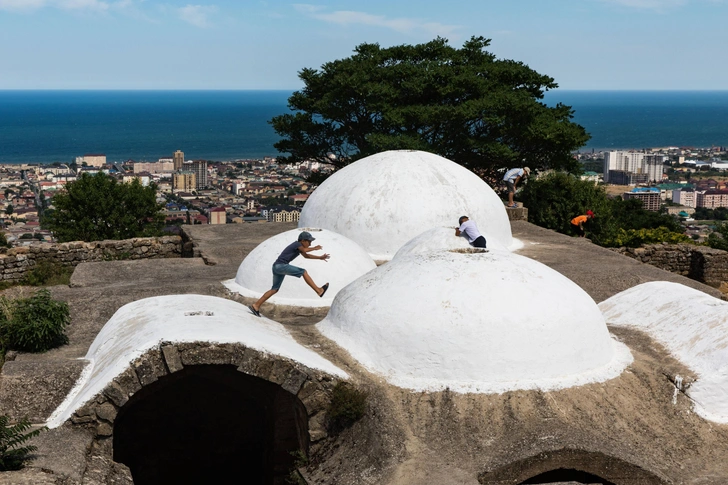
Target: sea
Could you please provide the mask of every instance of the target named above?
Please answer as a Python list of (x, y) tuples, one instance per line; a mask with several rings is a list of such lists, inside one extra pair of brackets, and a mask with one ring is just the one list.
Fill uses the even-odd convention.
[[(0, 90), (0, 163), (36, 163), (71, 162), (75, 157), (91, 153), (104, 153), (109, 161), (153, 161), (163, 157), (171, 157), (174, 150), (183, 150), (186, 159), (203, 159), (219, 161), (261, 158), (278, 154), (273, 145), (279, 138), (268, 122), (274, 116), (290, 112), (286, 103), (291, 91), (39, 91)], [(579, 151), (597, 151), (607, 149), (633, 149), (670, 146), (695, 147), (728, 146), (728, 91), (581, 91), (556, 89), (545, 94), (544, 102), (549, 105), (562, 103), (572, 107), (575, 121), (585, 127), (592, 139)]]

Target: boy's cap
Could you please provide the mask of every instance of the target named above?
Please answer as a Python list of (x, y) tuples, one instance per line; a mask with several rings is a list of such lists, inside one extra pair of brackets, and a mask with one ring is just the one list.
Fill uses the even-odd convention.
[(586, 213), (589, 216), (595, 217), (595, 215), (593, 211), (589, 210), (587, 210)]
[(304, 231), (299, 234), (298, 239), (299, 242), (305, 240), (310, 241), (314, 241), (315, 239), (309, 232), (305, 231)]
[(460, 225), (461, 223), (462, 225), (462, 221), (465, 219), (469, 219), (468, 218), (467, 216), (461, 216), (458, 221)]
[(530, 176), (530, 168), (528, 167), (524, 167), (523, 169), (527, 176)]

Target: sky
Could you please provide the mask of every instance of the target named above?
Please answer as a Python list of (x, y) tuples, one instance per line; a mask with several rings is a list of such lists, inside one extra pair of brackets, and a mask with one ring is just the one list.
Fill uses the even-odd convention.
[(301, 89), (298, 71), (352, 55), (354, 47), (362, 43), (376, 43), (382, 46), (425, 43), (440, 35), (456, 48), (473, 35), (492, 39), (489, 49), (496, 57), (523, 62), (540, 73), (553, 77), (563, 90), (728, 90), (728, 27), (728, 0), (421, 0), (415, 1), (367, 0), (306, 3), (248, 0), (191, 0), (196, 3), (149, 0), (0, 0), (0, 89)]

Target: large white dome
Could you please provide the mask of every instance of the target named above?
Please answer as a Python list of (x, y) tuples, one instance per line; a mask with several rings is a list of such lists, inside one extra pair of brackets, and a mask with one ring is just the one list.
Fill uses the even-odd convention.
[(432, 227), (456, 226), (459, 216), (466, 215), (482, 229), (488, 229), (490, 237), (506, 247), (511, 244), (511, 229), (503, 202), (487, 184), (469, 170), (440, 156), (420, 151), (388, 151), (364, 158), (336, 172), (311, 194), (302, 211), (298, 227), (320, 227), (340, 233), (357, 242), (376, 260), (389, 260), (403, 244)]
[(353, 282), (338, 294), (326, 318), (316, 326), (324, 335), (335, 341), (367, 368), (397, 386), (417, 390), (439, 390), (447, 388), (460, 392), (500, 392), (517, 389), (557, 389), (616, 377), (632, 359), (627, 348), (610, 337), (603, 317), (594, 301), (572, 281), (541, 263), (503, 250), (482, 251), (458, 249), (402, 255)]
[(685, 391), (694, 402), (696, 412), (706, 419), (722, 423), (728, 423), (728, 329), (728, 303), (695, 289), (680, 284), (662, 281), (641, 284), (615, 295), (599, 304), (608, 322), (612, 325), (633, 327), (646, 332), (663, 345), (684, 364), (698, 374), (698, 379)]
[[(347, 284), (376, 267), (371, 257), (353, 241), (332, 231), (305, 227), (315, 238), (313, 245), (321, 245), (323, 249), (312, 254), (317, 255), (328, 253), (332, 256), (328, 261), (307, 259), (300, 255), (290, 264), (306, 269), (319, 287), (327, 282), (331, 285), (325, 296), (321, 298), (300, 278), (286, 276), (280, 290), (269, 301), (275, 304), (295, 306), (325, 307), (330, 305), (335, 295)], [(258, 298), (272, 287), (272, 265), (284, 248), (291, 243), (297, 241), (298, 235), (305, 229), (295, 229), (275, 235), (263, 242), (250, 252), (239, 266), (235, 279), (222, 282), (227, 288), (244, 296)]]

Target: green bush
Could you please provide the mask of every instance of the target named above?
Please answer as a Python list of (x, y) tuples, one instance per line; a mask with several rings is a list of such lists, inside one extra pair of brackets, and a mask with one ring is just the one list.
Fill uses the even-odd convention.
[(28, 298), (21, 298), (10, 300), (4, 297), (0, 298), (0, 341), (4, 348), (28, 352), (43, 352), (69, 342), (64, 331), (70, 319), (70, 313), (67, 303), (51, 299), (50, 291), (43, 289)]
[(673, 232), (663, 226), (655, 229), (618, 229), (615, 235), (611, 238), (603, 241), (604, 245), (608, 247), (638, 247), (648, 244), (655, 244), (665, 242), (671, 244), (676, 244), (695, 243), (690, 237), (684, 234)]
[(366, 411), (366, 403), (368, 394), (355, 388), (349, 384), (341, 382), (336, 385), (333, 390), (331, 403), (327, 412), (327, 416), (329, 421), (329, 426), (334, 432), (348, 427), (363, 417)]
[(31, 425), (27, 418), (23, 419), (15, 425), (9, 426), (9, 417), (3, 414), (0, 418), (0, 471), (20, 470), (30, 459), (29, 454), (36, 451), (37, 447), (32, 445), (22, 445), (31, 438), (39, 435), (44, 428), (38, 429), (28, 432)]
[(32, 286), (51, 286), (61, 284), (69, 284), (73, 268), (46, 261), (40, 261), (33, 266), (26, 274), (21, 284)]
[(724, 250), (728, 250), (728, 223), (717, 223), (714, 231), (708, 237), (707, 243), (711, 248)]

